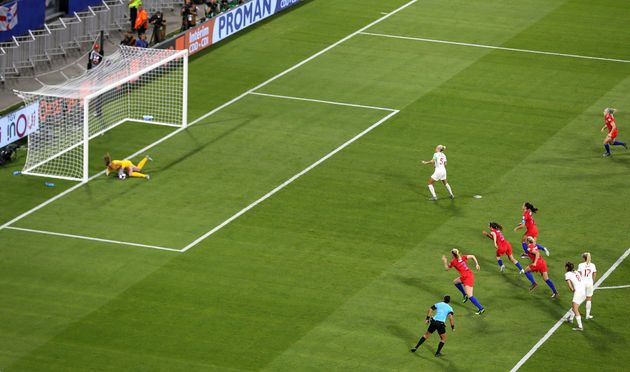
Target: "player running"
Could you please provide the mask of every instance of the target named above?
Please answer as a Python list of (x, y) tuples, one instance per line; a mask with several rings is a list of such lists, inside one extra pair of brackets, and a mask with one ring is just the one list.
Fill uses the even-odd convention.
[[(535, 241), (538, 236), (538, 230), (534, 220), (533, 216), (538, 210), (530, 202), (525, 202), (522, 206), (522, 219), (520, 223), (514, 229), (515, 232), (526, 226), (526, 231), (522, 237), (522, 247), (527, 255), (527, 241), (528, 237), (532, 237)], [(549, 250), (545, 247), (541, 245), (537, 244), (538, 248), (544, 251), (548, 257), (550, 253)]]
[[(528, 255), (532, 262), (525, 270), (526, 274), (532, 272), (539, 272), (547, 284), (553, 292), (552, 298), (558, 298), (558, 293), (551, 279), (549, 278), (547, 266), (545, 261), (540, 254), (539, 249), (536, 244), (534, 239), (532, 237), (528, 237)], [(532, 276), (530, 291), (532, 291), (538, 286)]]
[(452, 249), (451, 253), (454, 257), (449, 264), (446, 257), (443, 254), (442, 259), (445, 269), (448, 270), (453, 267), (460, 273), (460, 277), (455, 279), (454, 282), (455, 287), (463, 294), (463, 304), (469, 300), (479, 309), (476, 313), (478, 315), (482, 314), (485, 310), (484, 308), (473, 295), (474, 279), (474, 274), (468, 266), (467, 261), (468, 259), (472, 259), (475, 263), (476, 270), (480, 270), (480, 267), (476, 258), (474, 255), (461, 255), (458, 249)]
[(447, 181), (447, 176), (446, 167), (447, 159), (443, 152), (446, 150), (446, 146), (442, 145), (438, 145), (435, 150), (432, 160), (426, 161), (422, 161), (423, 164), (434, 164), (435, 170), (428, 181), (428, 187), (430, 191), (432, 196), (429, 200), (436, 201), (437, 197), (433, 185), (435, 181), (440, 181), (444, 184), (448, 191), (451, 199), (454, 199), (454, 195), (450, 186)]
[[(442, 301), (433, 305), (428, 309), (425, 323), (430, 325), (429, 326), (426, 333), (421, 337), (416, 345), (409, 351), (414, 352), (437, 330), (440, 337), (440, 341), (435, 356), (438, 357), (442, 356), (441, 351), (444, 347), (446, 336), (446, 331), (445, 322), (447, 317), (450, 322), (451, 328), (454, 332), (455, 325), (454, 320), (454, 312), (452, 308), (449, 304), (450, 300), (450, 296), (446, 295)], [(437, 311), (434, 317), (432, 315), (433, 311)]]
[(135, 177), (140, 178), (150, 179), (150, 175), (146, 174), (140, 173), (147, 161), (152, 160), (148, 155), (143, 158), (137, 166), (127, 159), (123, 160), (112, 160), (112, 156), (108, 153), (104, 156), (104, 160), (106, 167), (106, 176), (109, 176), (110, 173), (116, 171), (119, 178), (123, 179), (127, 176)]
[(586, 298), (586, 290), (580, 272), (574, 270), (574, 264), (568, 261), (565, 265), (566, 272), (565, 275), (565, 279), (569, 288), (573, 293), (572, 306), (572, 311), (566, 321), (572, 323), (574, 317), (577, 322), (577, 327), (572, 329), (576, 331), (583, 331), (583, 327), (579, 310), (579, 306)]
[(489, 222), (490, 234), (486, 231), (481, 232), (487, 237), (493, 241), (496, 249), (496, 258), (501, 272), (504, 272), (505, 267), (501, 258), (503, 255), (507, 255), (510, 260), (519, 270), (520, 274), (525, 273), (520, 263), (514, 258), (511, 245), (505, 238), (502, 231), (503, 227), (499, 224), (495, 222)]
[(613, 115), (617, 110), (613, 108), (606, 108), (604, 111), (604, 119), (605, 125), (599, 130), (603, 133), (605, 129), (608, 129), (608, 133), (603, 143), (606, 151), (603, 155), (605, 157), (611, 156), (610, 147), (611, 144), (617, 146), (623, 146), (627, 150), (628, 148), (626, 143), (616, 140), (618, 133), (618, 129)]
[(586, 291), (586, 304), (585, 306), (586, 310), (585, 319), (591, 319), (594, 317), (591, 315), (592, 297), (594, 290), (594, 283), (596, 279), (597, 274), (597, 270), (595, 264), (591, 262), (591, 254), (588, 252), (584, 252), (582, 256), (584, 261), (578, 265), (578, 270), (581, 275)]

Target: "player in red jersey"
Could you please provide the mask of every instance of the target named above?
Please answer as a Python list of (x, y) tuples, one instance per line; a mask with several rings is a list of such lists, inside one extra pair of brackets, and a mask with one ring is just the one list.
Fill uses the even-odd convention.
[(502, 231), (503, 227), (499, 224), (495, 222), (490, 222), (489, 224), (490, 232), (485, 231), (481, 232), (487, 237), (493, 241), (496, 249), (496, 259), (502, 273), (505, 269), (501, 256), (506, 255), (510, 260), (519, 270), (521, 274), (525, 272), (524, 271), (520, 263), (514, 258), (511, 245), (505, 238)]
[[(525, 227), (526, 231), (522, 237), (522, 247), (527, 255), (527, 240), (530, 236), (536, 240), (538, 236), (538, 230), (534, 220), (533, 216), (538, 210), (530, 202), (525, 202), (522, 206), (522, 219), (520, 223), (516, 226), (514, 230), (515, 232)], [(545, 247), (537, 243), (538, 248), (544, 251), (548, 257), (550, 253), (549, 250)]]
[[(532, 262), (529, 266), (525, 269), (526, 273), (533, 272), (539, 272), (548, 285), (551, 289), (553, 293), (551, 298), (555, 298), (559, 295), (553, 283), (549, 277), (548, 272), (547, 265), (545, 261), (542, 257), (535, 241), (532, 237), (529, 237), (527, 242), (528, 244), (528, 255)], [(530, 289), (530, 291), (534, 290), (538, 285), (534, 281)]]
[(477, 260), (474, 255), (461, 255), (458, 249), (452, 249), (451, 253), (454, 257), (449, 264), (446, 257), (443, 254), (442, 259), (445, 269), (448, 270), (454, 267), (459, 272), (460, 276), (454, 280), (454, 284), (456, 287), (464, 296), (463, 301), (464, 303), (469, 300), (478, 308), (477, 315), (482, 314), (485, 310), (484, 308), (473, 295), (474, 278), (474, 274), (470, 268), (468, 267), (467, 260), (471, 259), (475, 262), (475, 266), (478, 271), (480, 268)]
[(611, 144), (617, 146), (623, 146), (627, 150), (628, 148), (626, 143), (619, 141), (615, 141), (618, 134), (618, 129), (613, 115), (617, 110), (613, 108), (606, 108), (604, 111), (604, 120), (605, 124), (600, 131), (602, 132), (608, 128), (608, 133), (603, 143), (606, 151), (603, 155), (605, 157), (611, 156), (610, 147)]

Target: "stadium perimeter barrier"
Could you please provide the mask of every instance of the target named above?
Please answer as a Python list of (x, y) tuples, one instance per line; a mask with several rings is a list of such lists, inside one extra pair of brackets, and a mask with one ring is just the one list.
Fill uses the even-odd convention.
[(197, 53), (241, 31), (246, 28), (297, 4), (304, 0), (251, 0), (227, 12), (223, 13), (200, 24), (188, 30), (174, 36), (154, 46), (156, 48), (181, 50), (188, 49), (190, 55)]

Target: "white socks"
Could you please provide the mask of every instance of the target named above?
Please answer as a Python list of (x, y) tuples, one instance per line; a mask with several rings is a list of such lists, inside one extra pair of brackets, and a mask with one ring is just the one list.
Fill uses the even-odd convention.
[(445, 185), (448, 191), (451, 196), (454, 196), (452, 190), (450, 186), (450, 184), (447, 184)]
[(577, 324), (578, 328), (583, 328), (581, 318), (580, 316), (576, 316), (575, 319), (577, 322)]
[[(428, 187), (433, 197), (433, 198), (437, 198), (433, 185), (429, 184)], [(454, 195), (451, 188), (450, 184), (446, 184), (445, 187), (446, 187), (448, 191), (452, 198)]]
[(586, 306), (585, 304), (586, 310), (586, 318), (588, 319), (590, 315), (592, 303), (591, 301), (586, 301)]

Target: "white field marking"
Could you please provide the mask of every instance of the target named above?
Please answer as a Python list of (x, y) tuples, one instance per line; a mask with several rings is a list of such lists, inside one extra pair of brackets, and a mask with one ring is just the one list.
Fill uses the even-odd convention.
[(403, 36), (365, 32), (361, 32), (362, 35), (365, 35), (381, 37), (408, 40), (424, 42), (446, 44), (482, 48), (516, 52), (536, 54), (556, 56), (573, 58), (593, 60), (606, 61), (611, 62), (630, 63), (630, 60), (619, 59), (570, 54), (523, 49), (503, 47), (479, 44), (459, 42), (424, 38)]
[(342, 150), (346, 147), (374, 129), (401, 111), (397, 110), (392, 112), (380, 120), (332, 151), (289, 179), (238, 212), (223, 222), (195, 240), (182, 249), (181, 252), (185, 252), (227, 225), (256, 206), (299, 178), (323, 162)]
[[(509, 371), (514, 372), (518, 370), (551, 336), (564, 322), (564, 318), (568, 316), (572, 312), (570, 310), (562, 316), (546, 334), (542, 337), (522, 359)], [(601, 289), (600, 286), (603, 282), (630, 254), (630, 248), (628, 248), (594, 285), (594, 289)]]
[(610, 286), (600, 287), (596, 288), (599, 290), (608, 289), (615, 289), (630, 288), (630, 285), (621, 285), (619, 286)]
[(179, 249), (169, 248), (158, 246), (135, 243), (129, 242), (97, 238), (78, 235), (68, 234), (48, 231), (31, 229), (15, 227), (7, 227), (7, 229), (17, 230), (22, 231), (42, 234), (80, 239), (101, 242), (108, 243), (141, 247), (161, 250), (179, 252), (181, 251)]
[[(57, 195), (52, 197), (44, 202), (0, 226), (0, 230), (7, 228), (11, 225), (53, 202), (57, 200), (82, 186), (88, 182), (96, 178), (105, 174), (104, 170), (89, 178), (88, 181), (78, 183), (70, 188)], [(177, 134), (182, 131), (186, 129), (186, 128), (181, 127), (174, 131), (163, 137), (157, 141), (147, 146), (133, 154), (126, 157), (127, 158), (132, 158), (139, 155), (144, 153), (153, 147)]]
[[(388, 14), (376, 20), (347, 36), (282, 72), (214, 109), (189, 123), (189, 127), (214, 114), (224, 108), (238, 101), (254, 91), (259, 89), (305, 64), (371, 27), (381, 22), (417, 2), (419, 0), (412, 0)], [(106, 173), (103, 171), (89, 178), (86, 182), (82, 182), (49, 199), (35, 207), (0, 226), (0, 230), (4, 229), (27, 216), (40, 209), (57, 200), (80, 187), (84, 184)], [(187, 128), (182, 127), (131, 155), (126, 158), (131, 158), (143, 153), (166, 140), (186, 129)]]
[(223, 108), (243, 98), (249, 94), (259, 89), (280, 78), (334, 48), (355, 36), (390, 17), (417, 2), (419, 0), (412, 0), (391, 12), (376, 20), (325, 48), (293, 66), (245, 92), (213, 110), (192, 121), (189, 125), (192, 125), (202, 120)]
[(390, 13), (384, 12), (380, 12), (380, 14), (385, 15), (389, 14)]
[(397, 111), (396, 109), (386, 108), (373, 106), (369, 106), (357, 104), (344, 103), (340, 102), (329, 101), (313, 99), (299, 97), (287, 96), (271, 94), (255, 92), (252, 92), (249, 94), (254, 95), (263, 96), (282, 99), (303, 101), (319, 103), (334, 105), (345, 106), (369, 109), (387, 111), (392, 112)]

